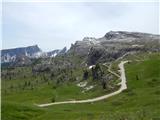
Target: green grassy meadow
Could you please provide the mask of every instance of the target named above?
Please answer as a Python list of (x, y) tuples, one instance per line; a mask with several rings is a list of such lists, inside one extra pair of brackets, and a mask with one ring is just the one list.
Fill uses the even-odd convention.
[[(2, 81), (2, 110), (1, 108), (2, 114), (2, 120), (160, 120), (160, 58), (159, 54), (154, 54), (150, 55), (147, 55), (147, 59), (144, 59), (144, 61), (135, 61), (125, 64), (126, 75), (127, 79), (127, 83), (128, 89), (119, 94), (108, 99), (93, 103), (74, 104), (56, 105), (43, 108), (39, 108), (34, 104), (51, 102), (52, 97), (55, 96), (55, 101), (59, 101), (75, 99), (85, 99), (103, 95), (104, 94), (110, 91), (105, 91), (97, 85), (93, 90), (89, 91), (84, 94), (83, 95), (81, 91), (82, 89), (76, 86), (75, 83), (66, 83), (57, 87), (52, 84), (45, 83), (41, 84), (37, 84), (39, 85), (33, 89), (24, 89), (22, 92), (18, 89), (14, 89), (10, 91), (6, 91), (4, 86), (8, 86), (10, 84), (17, 84), (20, 80), (15, 79), (15, 81)], [(95, 82), (90, 84), (96, 84)]]

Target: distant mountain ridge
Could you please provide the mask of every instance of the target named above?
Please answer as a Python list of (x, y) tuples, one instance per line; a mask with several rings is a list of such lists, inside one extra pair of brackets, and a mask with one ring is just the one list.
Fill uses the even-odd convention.
[(0, 52), (2, 52), (2, 56), (6, 54), (10, 54), (11, 56), (16, 55), (23, 55), (21, 54), (28, 56), (26, 55), (32, 56), (34, 53), (41, 52), (41, 49), (36, 45), (32, 45), (34, 46), (22, 47), (9, 49), (5, 49)]
[(2, 63), (9, 62), (14, 62), (16, 59), (17, 58), (21, 56), (25, 56), (30, 58), (34, 58), (39, 56), (42, 52), (42, 50), (36, 45), (32, 45), (34, 46), (22, 47), (18, 48), (8, 49), (1, 50), (1, 61)]
[(1, 63), (17, 62), (23, 63), (27, 62), (28, 64), (27, 60), (28, 62), (30, 58), (48, 57), (55, 57), (57, 55), (64, 54), (67, 50), (67, 49), (65, 46), (61, 51), (60, 49), (54, 50), (50, 52), (44, 52), (37, 46), (39, 45), (32, 45), (34, 46), (22, 47), (10, 49), (7, 49), (1, 50)]
[(81, 56), (84, 61), (87, 65), (92, 65), (97, 63), (98, 62), (111, 61), (117, 59), (127, 53), (131, 53), (143, 51), (154, 52), (160, 51), (160, 35), (156, 35), (147, 33), (134, 32), (120, 31), (111, 31), (106, 33), (103, 37), (99, 38), (90, 37), (86, 37), (82, 40), (77, 41), (73, 44), (72, 44), (70, 49), (68, 51), (66, 47), (62, 49), (57, 49), (52, 51), (46, 52), (44, 52), (36, 45), (25, 47), (10, 49), (2, 50), (1, 53), (1, 63), (16, 62), (24, 64), (26, 63), (30, 63), (30, 58), (42, 58), (53, 57), (63, 55), (76, 55)]

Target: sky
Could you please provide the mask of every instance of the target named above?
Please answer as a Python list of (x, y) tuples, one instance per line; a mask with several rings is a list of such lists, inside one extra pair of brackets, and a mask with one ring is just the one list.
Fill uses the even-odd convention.
[(103, 2), (41, 2), (43, 1), (35, 2), (12, 2), (8, 1), (2, 3), (2, 49), (14, 48), (18, 47), (29, 46), (37, 44), (43, 51), (50, 51), (56, 49), (61, 49), (66, 46), (69, 48), (71, 44), (78, 40), (82, 40), (86, 36), (99, 38), (104, 36), (107, 32), (111, 31), (131, 31), (151, 33), (155, 34), (159, 34), (159, 4), (156, 2)]

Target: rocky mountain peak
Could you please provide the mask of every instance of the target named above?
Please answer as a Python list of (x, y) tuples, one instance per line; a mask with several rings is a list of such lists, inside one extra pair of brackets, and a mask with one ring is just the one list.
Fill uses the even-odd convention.
[(26, 47), (29, 49), (32, 49), (40, 51), (42, 50), (37, 46), (39, 45), (34, 45)]
[(106, 36), (104, 36), (106, 40), (116, 40), (120, 39), (118, 40), (124, 39), (122, 40), (127, 39), (142, 39), (146, 38), (144, 39), (149, 38), (156, 38), (157, 40), (157, 35), (149, 34), (148, 33), (134, 32), (120, 31), (109, 31), (109, 32), (104, 35)]
[(94, 37), (85, 37), (84, 36), (83, 41), (93, 41), (97, 39)]
[(130, 37), (128, 36), (133, 34), (131, 32), (119, 31), (111, 31), (105, 34), (105, 38), (108, 40), (115, 39), (121, 39), (126, 37)]
[(67, 51), (67, 47), (65, 47), (59, 51), (58, 55), (62, 55), (66, 53)]
[(38, 46), (39, 45), (32, 45), (34, 46), (23, 47), (8, 49), (1, 50), (1, 60), (2, 64), (4, 62), (12, 62), (16, 60), (16, 58), (18, 58), (20, 56), (25, 56), (30, 58), (34, 58), (39, 56), (42, 51), (41, 50)]

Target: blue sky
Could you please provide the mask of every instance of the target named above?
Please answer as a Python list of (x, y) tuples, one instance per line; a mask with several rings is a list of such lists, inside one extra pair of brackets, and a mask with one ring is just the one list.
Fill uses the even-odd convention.
[(3, 2), (2, 10), (2, 47), (3, 49), (34, 45), (34, 44), (38, 44), (40, 48), (44, 51), (50, 51), (50, 50), (63, 48), (65, 45), (69, 48), (71, 43), (73, 43), (77, 40), (82, 40), (84, 36), (89, 36), (98, 38), (104, 36), (107, 32), (111, 30), (116, 31), (116, 30), (129, 31), (134, 31), (151, 33), (158, 34), (159, 22), (158, 4), (155, 2), (93, 2), (11, 2)]

